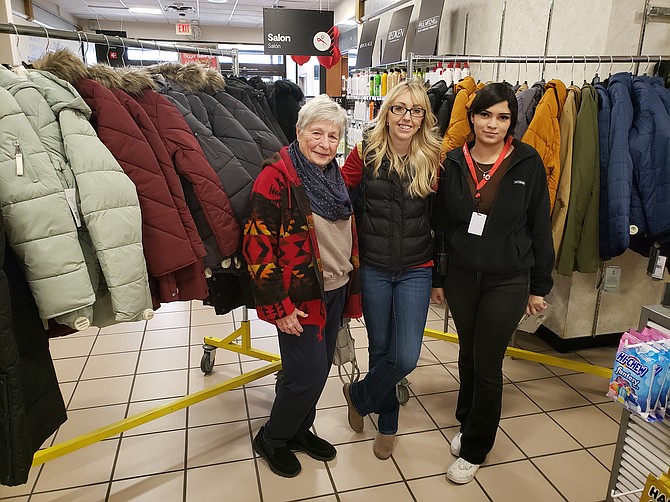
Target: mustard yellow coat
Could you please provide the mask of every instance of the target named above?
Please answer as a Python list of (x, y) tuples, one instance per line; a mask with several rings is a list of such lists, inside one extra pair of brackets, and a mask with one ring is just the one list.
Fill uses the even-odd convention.
[(545, 86), (545, 92), (537, 107), (533, 118), (526, 132), (522, 138), (523, 142), (532, 146), (538, 151), (545, 167), (548, 185), (551, 209), (554, 205), (561, 172), (560, 163), (561, 138), (559, 121), (567, 96), (566, 86), (559, 80), (551, 80)]
[(442, 141), (442, 152), (446, 153), (456, 148), (460, 148), (466, 141), (471, 132), (468, 120), (467, 113), (471, 102), (478, 87), (474, 79), (470, 75), (459, 82), (454, 89), (456, 95), (448, 127)]

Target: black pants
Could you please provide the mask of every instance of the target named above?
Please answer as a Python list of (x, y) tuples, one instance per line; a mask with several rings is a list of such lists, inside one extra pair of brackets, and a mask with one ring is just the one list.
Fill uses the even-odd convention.
[(314, 326), (304, 326), (300, 337), (278, 331), (283, 377), (275, 398), (269, 419), (265, 426), (264, 438), (273, 446), (279, 447), (284, 446), (288, 440), (306, 433), (313, 424), (316, 414), (316, 405), (325, 385), (332, 363), (336, 342), (337, 333), (340, 326), (345, 303), (347, 285), (336, 290), (325, 292), (325, 301), (327, 317), (320, 341), (318, 336), (319, 330)]
[(482, 464), (493, 446), (500, 419), (503, 392), (502, 365), (506, 348), (523, 313), (529, 297), (529, 276), (527, 272), (509, 275), (487, 274), (461, 269), (450, 264), (445, 281), (445, 296), (459, 336), (459, 365), (460, 389), (455, 416), (461, 425), (461, 457), (473, 464)]

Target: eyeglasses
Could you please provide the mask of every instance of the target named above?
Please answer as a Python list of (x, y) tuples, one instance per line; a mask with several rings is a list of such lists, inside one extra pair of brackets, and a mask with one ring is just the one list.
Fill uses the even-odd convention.
[(398, 115), (403, 116), (409, 111), (411, 117), (421, 118), (425, 116), (426, 112), (424, 109), (415, 107), (416, 108), (407, 108), (401, 105), (392, 105), (389, 109), (394, 115)]

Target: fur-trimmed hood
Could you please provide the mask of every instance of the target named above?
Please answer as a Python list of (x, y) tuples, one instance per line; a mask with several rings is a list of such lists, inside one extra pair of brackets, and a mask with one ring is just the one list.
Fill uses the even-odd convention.
[(89, 69), (85, 63), (75, 54), (67, 49), (60, 49), (54, 52), (47, 53), (39, 59), (33, 62), (34, 68), (50, 72), (59, 78), (68, 82), (74, 85), (80, 80), (86, 78), (90, 78)]
[(216, 93), (225, 89), (225, 80), (221, 74), (214, 68), (209, 68), (197, 63), (189, 63), (185, 65), (177, 63), (166, 63), (148, 68), (149, 72), (154, 75), (160, 74), (173, 83), (173, 90), (191, 92), (199, 92)]

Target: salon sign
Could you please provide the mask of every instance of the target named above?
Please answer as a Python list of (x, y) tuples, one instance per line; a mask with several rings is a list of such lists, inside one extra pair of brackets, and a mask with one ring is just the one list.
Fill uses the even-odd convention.
[(264, 8), (263, 13), (264, 47), (264, 54), (277, 55), (285, 55), (320, 56), (331, 55), (332, 40), (331, 36), (334, 23), (334, 12), (298, 9)]

